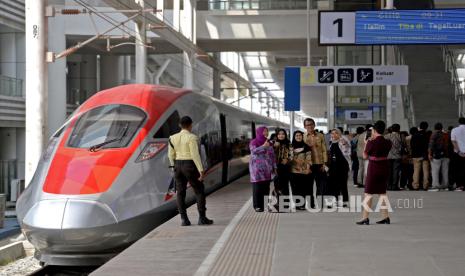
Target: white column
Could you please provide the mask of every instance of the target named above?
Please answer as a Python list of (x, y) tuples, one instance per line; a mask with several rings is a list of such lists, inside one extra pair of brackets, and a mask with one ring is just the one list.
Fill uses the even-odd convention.
[[(48, 129), (46, 138), (50, 137), (55, 131), (59, 129), (66, 119), (67, 89), (66, 65), (67, 60), (65, 56), (52, 63), (48, 63), (48, 107), (47, 118)], [(58, 53), (65, 49), (66, 49), (65, 20), (64, 16), (55, 16), (57, 17), (50, 18), (48, 22), (48, 51)]]
[(26, 137), (26, 169), (25, 182), (27, 186), (31, 180), (35, 171), (46, 141), (46, 134), (47, 124), (46, 120), (47, 100), (47, 69), (45, 61), (46, 41), (47, 27), (44, 14), (45, 12), (45, 0), (26, 0), (25, 5), (26, 27), (25, 25), (26, 41)]
[[(221, 99), (221, 71), (215, 68), (213, 68), (213, 97), (219, 99)], [(221, 55), (218, 53), (214, 53), (214, 56), (217, 61), (220, 61), (221, 59)]]
[[(195, 22), (193, 21), (194, 15), (195, 2), (192, 0), (184, 0), (183, 5), (184, 5), (183, 14), (181, 25), (181, 30), (183, 35), (196, 44), (196, 39), (194, 35), (195, 26), (196, 26)], [(194, 54), (185, 52), (183, 53), (184, 75), (184, 88), (189, 89), (194, 89), (194, 71), (196, 59)], [(176, 13), (176, 11), (173, 12)]]
[[(143, 21), (139, 23), (139, 22), (135, 23), (135, 39), (136, 37), (135, 46), (135, 59), (136, 69), (135, 75), (136, 83), (146, 83), (146, 77), (147, 57), (147, 53), (145, 45), (146, 45), (146, 26), (145, 17), (143, 17)], [(143, 10), (144, 7), (144, 0), (135, 0), (140, 5)]]
[(121, 83), (124, 78), (124, 57), (122, 57), (111, 55), (100, 55), (100, 90), (111, 88), (116, 86), (121, 85)]
[(193, 77), (194, 77), (193, 73), (194, 73), (193, 69), (195, 65), (195, 58), (194, 58), (186, 52), (183, 52), (183, 76), (184, 78), (183, 87), (187, 89), (193, 89), (194, 83)]
[(295, 130), (295, 112), (291, 111), (293, 112), (290, 112), (290, 136), (292, 137), (293, 134)]
[(173, 0), (173, 28), (178, 31), (180, 31), (180, 0)]
[(126, 84), (131, 82), (131, 73), (132, 69), (131, 64), (131, 56), (129, 55), (123, 57), (124, 77), (124, 83), (126, 83)]
[(157, 0), (156, 5), (156, 9), (158, 10), (156, 14), (157, 18), (160, 20), (164, 21), (164, 0)]
[[(98, 91), (96, 87), (96, 75), (97, 69), (96, 60), (94, 55), (82, 55), (82, 60), (80, 68), (80, 74), (81, 78), (80, 82), (81, 92), (81, 100), (84, 96), (86, 99), (94, 95)], [(85, 95), (82, 93), (86, 93)]]
[[(328, 126), (328, 130), (333, 129), (335, 126), (335, 107), (334, 103), (335, 97), (335, 87), (333, 86), (328, 86), (327, 89), (327, 114)], [(327, 47), (327, 58), (328, 66), (333, 66), (335, 61), (334, 60), (334, 54), (335, 48), (331, 46), (332, 47)]]
[[(393, 86), (390, 85), (386, 86), (386, 125), (389, 126), (393, 124), (392, 119), (393, 118), (392, 113), (393, 112), (392, 107), (392, 87)], [(382, 51), (382, 64), (385, 65), (387, 64), (387, 59), (388, 61), (389, 57), (387, 49), (388, 46), (383, 46), (381, 47)], [(394, 9), (394, 0), (386, 0), (386, 4), (385, 9)]]

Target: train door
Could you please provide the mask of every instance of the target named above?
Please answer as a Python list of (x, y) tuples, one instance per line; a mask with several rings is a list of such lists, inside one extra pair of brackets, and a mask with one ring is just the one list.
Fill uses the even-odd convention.
[(221, 137), (221, 149), (222, 163), (223, 161), (222, 168), (222, 185), (226, 185), (228, 181), (228, 159), (229, 161), (228, 154), (228, 142), (227, 138), (226, 121), (226, 117), (224, 114), (220, 114)]

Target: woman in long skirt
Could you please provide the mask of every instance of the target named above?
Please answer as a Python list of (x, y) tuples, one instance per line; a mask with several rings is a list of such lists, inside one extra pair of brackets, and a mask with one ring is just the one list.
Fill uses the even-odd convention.
[(251, 155), (249, 163), (250, 178), (253, 186), (253, 206), (256, 212), (264, 212), (264, 203), (265, 199), (269, 194), (270, 183), (272, 179), (272, 175), (276, 173), (276, 162), (273, 148), (267, 138), (268, 134), (268, 129), (265, 127), (259, 127), (256, 131), (256, 138), (250, 142), (249, 148), (250, 146)]
[(329, 169), (328, 186), (330, 186), (330, 189), (337, 201), (339, 196), (342, 195), (343, 199), (343, 203), (341, 205), (344, 207), (348, 207), (349, 198), (348, 191), (347, 183), (348, 179), (348, 174), (350, 170), (350, 162), (351, 148), (350, 141), (344, 137), (339, 129), (333, 129), (331, 132), (331, 141), (329, 153), (329, 160), (330, 164)]
[(313, 208), (315, 207), (313, 191), (313, 185), (311, 175), (312, 171), (311, 170), (312, 161), (311, 163), (311, 149), (303, 140), (303, 132), (299, 131), (295, 131), (293, 135), (292, 148), (291, 150), (292, 158), (290, 180), (292, 192), (293, 196), (299, 196), (304, 202), (303, 204), (299, 204), (295, 209), (301, 210), (305, 209), (306, 198), (310, 196), (310, 207)]

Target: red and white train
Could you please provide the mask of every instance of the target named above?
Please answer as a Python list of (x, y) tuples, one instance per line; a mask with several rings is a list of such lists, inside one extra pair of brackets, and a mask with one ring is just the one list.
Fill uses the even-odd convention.
[[(17, 214), (23, 233), (36, 249), (36, 257), (43, 263), (57, 265), (84, 265), (101, 264), (140, 238), (175, 214), (176, 206), (169, 189), (172, 179), (168, 167), (167, 148), (168, 136), (180, 130), (178, 124), (180, 117), (187, 115), (192, 117), (194, 124), (193, 132), (200, 137), (202, 159), (207, 169), (205, 183), (207, 194), (248, 172), (248, 145), (255, 132), (255, 126), (289, 127), (280, 122), (230, 106), (210, 97), (186, 90), (162, 86), (135, 84), (117, 87), (99, 92), (87, 100), (51, 138), (32, 180), (17, 202)], [(194, 197), (190, 190), (187, 198), (192, 204)]]

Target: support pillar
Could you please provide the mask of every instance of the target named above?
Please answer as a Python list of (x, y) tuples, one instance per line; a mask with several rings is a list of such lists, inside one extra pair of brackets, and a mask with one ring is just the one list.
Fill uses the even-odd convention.
[(156, 15), (156, 16), (159, 20), (164, 21), (164, 0), (157, 0), (156, 4), (156, 8), (158, 11)]
[[(184, 0), (183, 5), (183, 15), (181, 25), (181, 30), (184, 36), (196, 44), (195, 29), (196, 29), (195, 14), (195, 1), (191, 0)], [(195, 53), (191, 53), (183, 52), (184, 76), (184, 88), (189, 89), (194, 89), (194, 72), (195, 64), (196, 60)]]
[[(390, 127), (393, 123), (392, 118), (393, 118), (392, 114), (393, 110), (392, 105), (392, 85), (387, 85), (386, 88), (386, 125)], [(387, 49), (388, 46), (382, 46), (382, 59), (383, 65), (386, 65), (389, 57)], [(385, 9), (394, 9), (394, 0), (386, 0), (386, 4)]]
[[(46, 138), (50, 137), (55, 131), (59, 129), (66, 119), (67, 92), (67, 79), (66, 72), (67, 60), (65, 56), (52, 63), (48, 63), (48, 109), (46, 110), (48, 119), (47, 118), (48, 129), (46, 133)], [(64, 16), (57, 16), (49, 19), (48, 32), (48, 50), (52, 52), (59, 52), (66, 48), (65, 21)]]
[(132, 71), (131, 62), (131, 56), (127, 55), (129, 56), (124, 56), (124, 62), (123, 60), (124, 68), (124, 78), (123, 83), (126, 84), (131, 83), (131, 69)]
[[(327, 89), (327, 118), (328, 130), (334, 129), (335, 125), (335, 86), (328, 86)], [(335, 48), (332, 46), (328, 47), (327, 48), (327, 60), (328, 66), (334, 66), (335, 62), (334, 57), (335, 59)]]
[(176, 31), (180, 31), (180, 0), (173, 0), (173, 27)]
[(46, 115), (47, 107), (47, 68), (45, 60), (45, 56), (47, 39), (47, 24), (45, 20), (45, 0), (26, 0), (25, 5), (25, 12), (26, 22), (25, 26), (26, 56), (26, 154), (26, 164), (25, 185), (27, 186), (31, 180), (35, 172), (39, 160), (44, 148), (46, 141), (47, 119)]
[[(215, 68), (213, 70), (213, 97), (217, 99), (221, 99), (221, 71)], [(214, 58), (219, 61), (221, 58), (220, 53), (214, 53)]]
[[(135, 39), (136, 37), (135, 46), (135, 58), (136, 68), (135, 72), (136, 76), (136, 83), (146, 83), (146, 77), (147, 59), (146, 36), (146, 26), (145, 17), (143, 17), (143, 21), (139, 23), (135, 23)], [(143, 10), (144, 7), (144, 0), (135, 0), (140, 5)]]
[(195, 58), (193, 55), (186, 52), (183, 52), (183, 70), (184, 74), (183, 75), (184, 79), (183, 83), (183, 87), (187, 89), (193, 89), (194, 85), (194, 79), (193, 81), (194, 75), (194, 71), (193, 69), (195, 65)]

